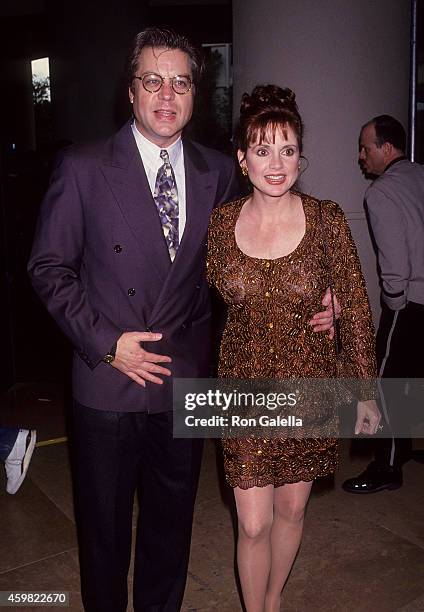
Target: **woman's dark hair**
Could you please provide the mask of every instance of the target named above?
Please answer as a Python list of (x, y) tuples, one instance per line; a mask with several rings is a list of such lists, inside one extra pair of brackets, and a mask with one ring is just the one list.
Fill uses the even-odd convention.
[(160, 47), (180, 50), (188, 55), (190, 60), (193, 77), (193, 81), (197, 83), (203, 71), (204, 64), (201, 52), (188, 38), (170, 29), (155, 27), (149, 27), (137, 34), (129, 51), (127, 63), (127, 75), (128, 83), (131, 84), (136, 73), (141, 52), (146, 47)]
[(282, 129), (284, 136), (286, 137), (285, 128), (290, 125), (297, 137), (300, 154), (302, 150), (303, 125), (295, 99), (295, 93), (288, 88), (281, 88), (275, 85), (257, 85), (250, 94), (244, 93), (241, 100), (240, 117), (235, 136), (236, 144), (241, 151), (246, 152), (250, 144), (257, 141), (262, 142), (268, 139), (271, 134), (274, 139), (276, 129)]

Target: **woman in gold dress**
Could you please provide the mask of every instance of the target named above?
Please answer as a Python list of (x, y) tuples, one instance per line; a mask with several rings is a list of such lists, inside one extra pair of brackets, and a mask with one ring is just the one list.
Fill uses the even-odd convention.
[[(318, 199), (293, 190), (299, 173), (303, 127), (293, 91), (272, 85), (256, 86), (251, 95), (243, 94), (237, 139), (239, 164), (253, 187), (253, 193), (248, 197), (227, 204), (215, 210), (211, 220), (208, 243), (208, 278), (227, 303), (228, 315), (221, 345), (218, 374), (220, 378), (245, 379), (331, 378), (335, 374), (335, 346), (326, 334), (315, 334), (309, 322), (319, 307), (328, 282), (323, 244), (323, 225), (327, 230), (328, 253), (334, 255), (332, 262), (335, 292), (342, 308), (341, 329), (343, 348), (349, 358), (357, 378), (375, 377), (374, 338), (371, 315), (358, 255), (342, 210), (337, 204), (327, 201), (322, 203), (320, 216)], [(234, 490), (239, 526), (237, 561), (245, 605), (248, 612), (276, 612), (280, 610), (281, 593), (300, 545), (304, 514), (313, 479), (333, 473), (337, 465), (337, 440), (329, 438), (276, 438), (266, 439), (251, 437), (223, 439), (224, 463), (227, 481)], [(375, 400), (359, 401), (355, 432), (374, 434), (377, 429), (380, 416)]]

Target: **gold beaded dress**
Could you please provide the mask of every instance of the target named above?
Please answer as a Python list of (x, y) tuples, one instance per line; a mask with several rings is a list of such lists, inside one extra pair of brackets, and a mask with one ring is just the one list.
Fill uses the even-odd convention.
[[(319, 215), (319, 200), (300, 193), (306, 220), (305, 234), (293, 253), (276, 259), (260, 259), (243, 254), (236, 242), (234, 229), (246, 197), (214, 209), (209, 227), (207, 270), (209, 284), (216, 288), (227, 305), (228, 313), (220, 350), (218, 377), (226, 379), (279, 379), (332, 378), (335, 372), (335, 348), (327, 333), (314, 332), (308, 323), (314, 314), (322, 309), (321, 301), (328, 285), (328, 261), (324, 257), (323, 234), (324, 227), (328, 256), (331, 262), (335, 293), (342, 308), (340, 327), (343, 348), (352, 366), (352, 378), (374, 378), (376, 374), (374, 332), (369, 304), (359, 259), (346, 219), (340, 207), (332, 201), (322, 201), (322, 221)], [(230, 486), (244, 488), (308, 481), (334, 472), (338, 462), (338, 444), (336, 438), (312, 438), (274, 437), (267, 439), (250, 436), (244, 438), (226, 438), (222, 440), (226, 478)]]

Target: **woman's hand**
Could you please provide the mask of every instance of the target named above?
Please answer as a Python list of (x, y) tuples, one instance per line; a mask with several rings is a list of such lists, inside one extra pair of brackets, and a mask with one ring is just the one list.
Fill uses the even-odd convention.
[[(328, 331), (330, 339), (334, 339), (333, 313), (330, 289), (328, 286), (322, 300), (322, 304), (326, 309), (315, 314), (309, 323), (313, 328), (313, 332), (321, 332)], [(341, 313), (341, 308), (336, 295), (334, 295), (334, 304), (335, 318), (338, 319)]]
[(379, 424), (381, 419), (381, 414), (379, 409), (375, 400), (367, 400), (365, 401), (358, 401), (357, 408), (357, 417), (355, 427), (355, 435), (362, 433), (371, 435), (376, 434), (379, 428)]

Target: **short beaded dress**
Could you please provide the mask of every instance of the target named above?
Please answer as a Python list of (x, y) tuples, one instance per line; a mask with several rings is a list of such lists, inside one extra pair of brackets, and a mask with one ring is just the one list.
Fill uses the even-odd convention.
[[(297, 192), (301, 198), (306, 220), (305, 234), (293, 253), (273, 260), (250, 257), (242, 252), (236, 243), (235, 228), (241, 209), (247, 198), (228, 203), (214, 210), (209, 227), (207, 269), (209, 284), (215, 287), (227, 305), (228, 313), (220, 350), (218, 378), (245, 379), (332, 378), (335, 371), (335, 348), (327, 333), (316, 333), (308, 323), (314, 314), (322, 309), (321, 301), (328, 284), (328, 261), (324, 256), (323, 233), (324, 227), (327, 255), (331, 261), (335, 293), (342, 307), (340, 329), (343, 348), (350, 361), (353, 376), (357, 378), (374, 378), (376, 374), (374, 330), (365, 284), (356, 248), (343, 212), (335, 202), (325, 201), (321, 202), (322, 220), (319, 211), (319, 200)], [(307, 481), (333, 473), (338, 464), (338, 444), (335, 438), (314, 438), (274, 437), (267, 439), (251, 436), (244, 438), (226, 438), (222, 440), (226, 478), (230, 486), (244, 489)]]

